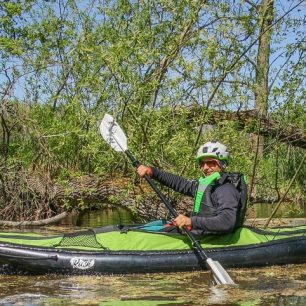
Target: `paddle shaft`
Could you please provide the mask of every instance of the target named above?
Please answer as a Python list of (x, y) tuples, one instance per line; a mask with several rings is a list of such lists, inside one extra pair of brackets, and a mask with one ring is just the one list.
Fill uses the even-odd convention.
[[(178, 215), (177, 211), (172, 206), (167, 199), (161, 192), (151, 178), (147, 175), (145, 175), (144, 178), (166, 206), (175, 219)], [(195, 248), (196, 248), (200, 255), (202, 260), (207, 261), (208, 257), (198, 241), (197, 241), (193, 235), (185, 226), (182, 227), (184, 233), (186, 234), (191, 241), (194, 247)], [(124, 151), (130, 160), (131, 160), (134, 167), (138, 168), (141, 164), (131, 153), (129, 150)]]

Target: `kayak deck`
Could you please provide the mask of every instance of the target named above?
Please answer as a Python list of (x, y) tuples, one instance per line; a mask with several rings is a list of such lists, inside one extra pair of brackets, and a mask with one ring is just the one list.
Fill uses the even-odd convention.
[[(140, 227), (126, 227), (109, 226), (105, 227), (70, 233), (62, 235), (50, 235), (35, 233), (0, 232), (0, 243), (5, 243), (14, 245), (27, 246), (46, 248), (97, 251), (149, 251), (186, 250), (190, 250), (191, 244), (187, 236), (176, 233), (170, 233), (151, 231)], [(210, 235), (198, 238), (203, 248), (222, 248), (248, 246), (255, 246), (275, 241), (283, 240), (289, 238), (306, 236), (306, 225), (297, 227), (281, 227), (265, 230), (249, 227), (243, 227), (236, 229), (233, 233), (221, 235)]]

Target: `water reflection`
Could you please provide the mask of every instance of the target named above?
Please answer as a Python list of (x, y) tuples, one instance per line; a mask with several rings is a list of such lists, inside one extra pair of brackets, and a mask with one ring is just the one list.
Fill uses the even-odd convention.
[[(274, 217), (295, 218), (302, 217), (306, 217), (306, 203), (295, 204), (293, 203), (282, 203), (278, 209)], [(273, 204), (255, 204), (254, 207), (255, 214), (257, 218), (265, 218), (270, 217), (273, 211), (277, 204), (277, 203)]]
[[(75, 225), (82, 227), (97, 227), (115, 224), (130, 224), (137, 223), (137, 219), (131, 212), (131, 211), (123, 207), (117, 206), (113, 206), (109, 205), (99, 210), (81, 212), (77, 218), (72, 222)], [(293, 205), (292, 203), (283, 203), (275, 215), (275, 218), (283, 217), (284, 218), (306, 218), (306, 204)], [(256, 204), (248, 211), (247, 218), (269, 218), (276, 204)]]
[(104, 209), (98, 210), (82, 212), (79, 216), (76, 222), (76, 225), (82, 227), (96, 227), (109, 225), (116, 224), (131, 224), (136, 222), (136, 220), (132, 213), (128, 209), (121, 207), (105, 207)]

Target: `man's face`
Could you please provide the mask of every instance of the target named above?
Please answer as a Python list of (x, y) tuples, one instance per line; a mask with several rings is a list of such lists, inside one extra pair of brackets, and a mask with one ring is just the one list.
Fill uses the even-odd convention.
[(201, 162), (200, 166), (206, 177), (214, 173), (214, 172), (218, 172), (222, 171), (222, 169), (218, 160), (211, 158), (204, 158)]

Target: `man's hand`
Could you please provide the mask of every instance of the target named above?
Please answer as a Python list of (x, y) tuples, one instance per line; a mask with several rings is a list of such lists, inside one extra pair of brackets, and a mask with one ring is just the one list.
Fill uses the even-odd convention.
[(173, 222), (176, 226), (181, 227), (185, 226), (189, 228), (192, 227), (192, 223), (191, 218), (188, 217), (184, 215), (181, 214), (173, 220)]
[(141, 165), (137, 168), (136, 172), (137, 171), (138, 174), (142, 179), (145, 175), (152, 176), (152, 169), (153, 168), (149, 167), (143, 165)]

